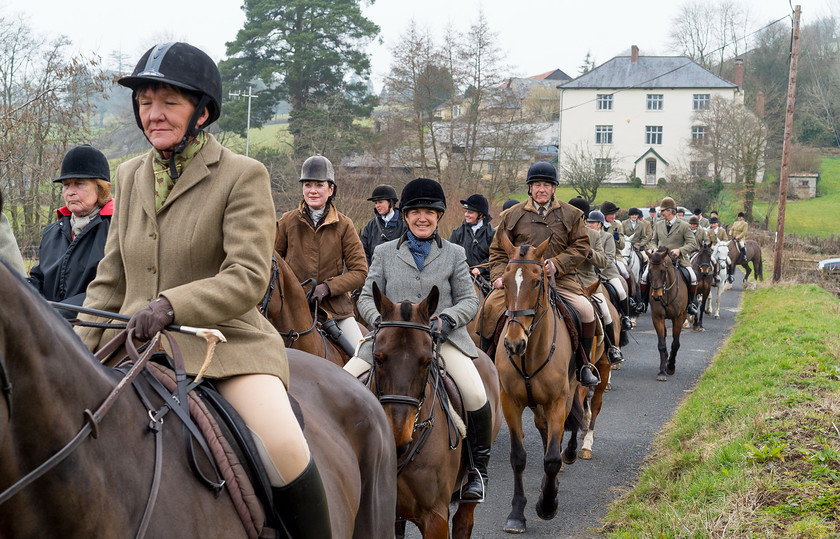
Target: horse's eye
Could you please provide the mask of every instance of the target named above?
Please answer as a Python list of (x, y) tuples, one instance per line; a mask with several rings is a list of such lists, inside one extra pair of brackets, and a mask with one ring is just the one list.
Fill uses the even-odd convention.
[(535, 289), (539, 287), (540, 283), (540, 281), (539, 280), (535, 280), (533, 284), (533, 288)]
[(378, 366), (382, 366), (385, 360), (385, 358), (384, 354), (374, 353), (373, 359), (374, 363)]

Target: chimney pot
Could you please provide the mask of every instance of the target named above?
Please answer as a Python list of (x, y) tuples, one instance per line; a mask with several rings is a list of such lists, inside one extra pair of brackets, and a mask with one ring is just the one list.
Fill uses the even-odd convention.
[(631, 45), (631, 63), (636, 63), (638, 59), (639, 52), (639, 48), (635, 45)]
[(734, 62), (734, 83), (738, 88), (740, 92), (743, 87), (743, 59), (737, 58)]

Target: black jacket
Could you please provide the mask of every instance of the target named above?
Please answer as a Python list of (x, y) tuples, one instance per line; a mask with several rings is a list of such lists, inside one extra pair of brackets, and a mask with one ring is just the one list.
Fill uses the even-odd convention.
[[(109, 201), (100, 211), (99, 215), (92, 220), (78, 236), (71, 238), (70, 212), (65, 207), (58, 210), (59, 219), (44, 229), (39, 250), (39, 263), (31, 269), (27, 281), (34, 287), (49, 301), (57, 301), (81, 306), (84, 301), (88, 284), (95, 278), (98, 264), (104, 255), (104, 250), (113, 211), (113, 201)], [(77, 314), (67, 311), (61, 311), (67, 318), (75, 318)]]
[(393, 218), (387, 223), (384, 223), (382, 219), (378, 214), (370, 220), (361, 232), (360, 237), (366, 256), (368, 265), (370, 266), (374, 250), (380, 244), (399, 238), (406, 230), (406, 225), (402, 218), (399, 210), (395, 209)]
[[(466, 253), (466, 259), (469, 266), (472, 267), (481, 264), (486, 264), (489, 259), (489, 248), (495, 234), (495, 230), (485, 218), (480, 228), (473, 234), (472, 227), (464, 222), (452, 232), (449, 241), (463, 247)], [(481, 274), (489, 280), (490, 273), (488, 264), (479, 268)]]

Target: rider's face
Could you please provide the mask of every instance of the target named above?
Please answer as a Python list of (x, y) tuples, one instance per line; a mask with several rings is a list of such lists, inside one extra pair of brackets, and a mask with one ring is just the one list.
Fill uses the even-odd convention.
[(549, 202), (552, 198), (557, 187), (552, 182), (539, 181), (535, 181), (531, 183), (529, 188), (531, 196), (538, 205), (543, 206)]

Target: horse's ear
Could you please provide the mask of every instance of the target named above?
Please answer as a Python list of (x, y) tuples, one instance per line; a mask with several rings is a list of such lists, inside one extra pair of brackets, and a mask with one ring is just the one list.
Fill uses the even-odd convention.
[(598, 288), (600, 285), (600, 281), (596, 281), (591, 284), (591, 285), (584, 287), (584, 295), (587, 297), (591, 297), (596, 293)]
[(427, 297), (422, 300), (418, 307), (420, 311), (426, 313), (426, 318), (430, 318), (437, 308), (440, 295), (439, 288), (435, 285), (434, 285)]
[(544, 254), (548, 247), (551, 238), (550, 237), (545, 240), (537, 247), (535, 251), (535, 255), (537, 259), (542, 260)]
[(380, 315), (384, 314), (385, 310), (390, 310), (393, 306), (393, 304), (387, 296), (382, 293), (378, 286), (375, 280), (372, 284), (372, 294), (374, 301), (374, 303)]
[(500, 242), (501, 246), (505, 251), (508, 255), (509, 258), (516, 258), (515, 248), (506, 230), (497, 230), (496, 234), (500, 234)]
[(644, 253), (645, 252), (649, 260), (650, 259), (651, 259), (653, 255), (653, 251), (649, 250), (650, 249), (645, 249)]

